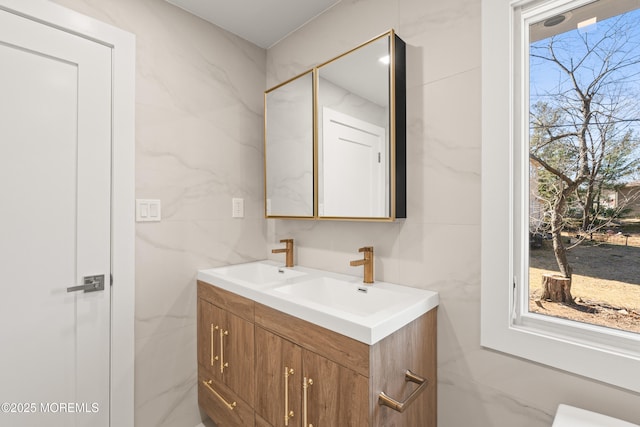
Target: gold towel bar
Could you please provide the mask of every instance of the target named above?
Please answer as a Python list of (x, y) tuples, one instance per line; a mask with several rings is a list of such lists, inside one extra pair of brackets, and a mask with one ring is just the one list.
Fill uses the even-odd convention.
[(405, 381), (419, 384), (419, 387), (415, 390), (409, 396), (404, 402), (400, 402), (390, 397), (383, 392), (379, 394), (378, 404), (390, 407), (394, 410), (402, 413), (418, 396), (427, 387), (428, 383), (427, 379), (421, 377), (408, 370), (405, 373)]

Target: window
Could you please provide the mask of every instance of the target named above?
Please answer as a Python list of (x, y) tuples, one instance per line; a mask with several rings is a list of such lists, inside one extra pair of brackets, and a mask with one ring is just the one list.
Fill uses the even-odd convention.
[(528, 71), (529, 220), (528, 271), (528, 311), (639, 333), (640, 327), (640, 211), (635, 208), (640, 196), (638, 176), (640, 165), (639, 101), (640, 83), (640, 11), (634, 3), (600, 0), (527, 25), (529, 29)]
[[(633, 210), (640, 193), (635, 188), (640, 160), (639, 124), (640, 60), (640, 31), (635, 24), (640, 18), (635, 0), (573, 0), (531, 1), (483, 0), (483, 72), (482, 345), (640, 392), (628, 373), (640, 369), (640, 315), (640, 270), (632, 220), (636, 215)], [(605, 289), (605, 293), (593, 294), (596, 287)]]

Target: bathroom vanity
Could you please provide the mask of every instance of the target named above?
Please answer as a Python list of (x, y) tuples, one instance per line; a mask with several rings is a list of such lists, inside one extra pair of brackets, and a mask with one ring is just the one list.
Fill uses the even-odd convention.
[[(198, 385), (199, 406), (220, 426), (295, 427), (436, 426), (436, 317), (438, 298), (436, 293), (380, 282), (367, 286), (358, 278), (298, 267), (286, 270), (269, 260), (200, 271), (198, 277)], [(328, 291), (341, 302), (335, 303), (319, 295)], [(344, 286), (345, 296), (336, 295), (333, 285)], [(391, 294), (399, 290), (400, 296), (395, 300)], [(355, 304), (352, 311), (346, 306)]]

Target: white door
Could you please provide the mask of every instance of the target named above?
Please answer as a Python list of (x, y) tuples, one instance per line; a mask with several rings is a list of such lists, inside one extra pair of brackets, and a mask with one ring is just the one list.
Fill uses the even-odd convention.
[(381, 127), (333, 110), (325, 107), (323, 111), (322, 144), (322, 151), (320, 173), (320, 191), (319, 212), (320, 216), (363, 217), (388, 217), (388, 199), (386, 195), (385, 176), (386, 167), (385, 130)]
[[(111, 48), (4, 11), (0, 11), (0, 404), (0, 425), (16, 427), (27, 426), (67, 427), (71, 426), (104, 427), (109, 426), (110, 257), (111, 79)], [(84, 276), (104, 277), (104, 290), (94, 292), (74, 291), (67, 289), (83, 285)]]

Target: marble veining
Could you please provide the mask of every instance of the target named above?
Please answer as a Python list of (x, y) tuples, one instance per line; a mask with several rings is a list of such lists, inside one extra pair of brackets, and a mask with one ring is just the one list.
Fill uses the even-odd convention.
[(484, 349), (480, 345), (480, 212), (481, 148), (480, 0), (402, 0), (383, 2), (376, 0), (344, 0), (337, 5), (269, 50), (267, 60), (267, 76), (285, 78), (284, 72), (298, 64), (313, 63), (392, 28), (407, 44), (407, 191), (408, 195), (407, 218), (394, 224), (304, 223), (281, 221), (268, 224), (267, 245), (275, 247), (279, 238), (293, 237), (297, 238), (297, 258), (306, 265), (348, 273), (348, 260), (353, 259), (353, 249), (366, 244), (376, 246), (376, 278), (437, 291), (442, 296), (438, 312), (438, 342), (439, 380), (438, 415), (440, 426), (505, 427), (509, 426), (548, 427), (559, 402), (569, 402), (632, 420), (638, 417), (631, 408), (637, 407), (637, 396), (596, 382)]
[[(586, 379), (483, 349), (480, 345), (480, 130), (480, 0), (344, 0), (273, 47), (267, 52), (160, 0), (54, 0), (60, 4), (132, 32), (137, 38), (136, 115), (136, 197), (161, 198), (168, 211), (165, 222), (138, 224), (136, 244), (136, 427), (193, 427), (201, 422), (195, 390), (195, 274), (196, 270), (278, 256), (269, 254), (281, 238), (296, 238), (296, 258), (300, 264), (347, 274), (358, 274), (347, 262), (358, 257), (357, 248), (366, 244), (376, 246), (376, 278), (440, 292), (438, 340), (439, 378), (438, 418), (440, 426), (509, 427), (548, 427), (559, 402), (564, 402), (638, 423), (638, 395)], [(264, 220), (262, 130), (263, 91), (386, 31), (393, 27), (407, 44), (408, 182), (408, 219), (394, 223), (370, 223)], [(245, 197), (246, 218), (230, 219), (231, 197)]]
[(312, 75), (307, 73), (266, 93), (265, 145), (266, 211), (267, 215), (284, 216), (313, 216), (313, 146), (313, 86)]
[[(160, 198), (163, 205), (163, 220), (158, 223), (139, 223), (136, 228), (136, 288), (135, 427), (191, 427), (200, 423), (201, 416), (197, 406), (196, 382), (196, 309), (195, 276), (198, 269), (265, 258), (266, 252), (262, 186), (263, 166), (263, 94), (265, 82), (266, 51), (161, 0), (55, 0), (60, 4), (126, 30), (136, 35), (136, 198)], [(245, 219), (231, 219), (231, 197), (243, 197), (245, 201)]]

